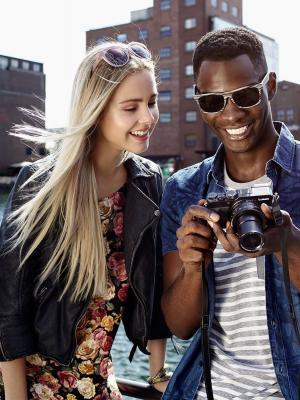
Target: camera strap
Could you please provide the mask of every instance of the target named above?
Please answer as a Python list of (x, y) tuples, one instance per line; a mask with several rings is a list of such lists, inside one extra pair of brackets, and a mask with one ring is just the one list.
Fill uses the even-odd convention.
[(201, 330), (201, 346), (203, 361), (203, 368), (205, 387), (208, 400), (214, 400), (211, 379), (211, 372), (210, 353), (209, 336), (208, 332), (209, 324), (209, 314), (208, 297), (208, 293), (207, 284), (205, 276), (205, 263), (203, 260), (201, 264), (202, 282), (202, 307)]
[[(209, 343), (209, 316), (208, 293), (207, 283), (205, 275), (205, 263), (203, 260), (201, 264), (202, 282), (202, 305), (201, 334), (201, 350), (203, 358), (203, 368), (205, 387), (208, 400), (214, 400), (211, 378), (210, 346)], [(278, 200), (278, 195), (275, 193), (272, 204), (272, 211), (275, 223), (280, 228), (281, 232), (280, 238), (281, 244), (282, 262), (285, 291), (288, 299), (290, 316), (299, 343), (300, 345), (300, 330), (296, 316), (291, 292), (289, 268), (288, 267), (287, 238), (287, 231), (283, 225), (283, 219)], [(300, 384), (299, 389), (300, 391)]]

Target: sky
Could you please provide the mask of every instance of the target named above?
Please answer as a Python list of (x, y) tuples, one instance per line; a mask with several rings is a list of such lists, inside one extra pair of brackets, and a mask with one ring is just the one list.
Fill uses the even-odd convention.
[[(2, 2), (1, 9), (0, 36), (0, 54), (43, 63), (46, 76), (46, 127), (52, 128), (65, 126), (68, 117), (68, 113), (72, 83), (76, 70), (85, 53), (85, 31), (93, 29), (130, 22), (130, 11), (153, 6), (153, 0), (87, 0), (83, 1), (59, 0), (11, 0)], [(300, 84), (300, 54), (298, 41), (300, 37), (300, 0), (243, 0), (243, 23), (250, 28), (275, 39), (279, 46), (279, 79), (292, 81)]]

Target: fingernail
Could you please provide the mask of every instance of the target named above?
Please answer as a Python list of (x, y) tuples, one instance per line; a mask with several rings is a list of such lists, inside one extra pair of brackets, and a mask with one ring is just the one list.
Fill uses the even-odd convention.
[(210, 214), (210, 218), (215, 222), (217, 222), (219, 219), (219, 215), (213, 212)]

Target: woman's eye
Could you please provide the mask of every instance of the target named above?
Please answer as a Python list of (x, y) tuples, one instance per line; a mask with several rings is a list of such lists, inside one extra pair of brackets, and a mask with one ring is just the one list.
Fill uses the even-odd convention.
[(136, 107), (133, 107), (125, 109), (125, 111), (130, 111), (128, 112), (132, 111), (135, 111), (136, 109)]

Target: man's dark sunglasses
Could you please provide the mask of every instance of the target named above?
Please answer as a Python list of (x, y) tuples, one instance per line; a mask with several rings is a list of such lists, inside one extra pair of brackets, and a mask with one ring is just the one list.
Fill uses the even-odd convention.
[(136, 56), (135, 57), (148, 60), (152, 59), (151, 53), (143, 43), (135, 42), (131, 42), (127, 44), (113, 44), (99, 52), (96, 63), (94, 66), (93, 70), (97, 69), (98, 64), (102, 59), (108, 64), (114, 67), (122, 67), (126, 65), (129, 61), (131, 55)]
[(193, 97), (199, 106), (201, 111), (204, 113), (215, 113), (224, 111), (229, 98), (238, 108), (245, 108), (245, 109), (253, 107), (257, 105), (261, 102), (261, 94), (263, 86), (269, 81), (269, 74), (268, 72), (260, 83), (239, 88), (232, 91), (225, 92), (219, 93), (211, 93), (199, 94), (199, 91), (196, 85), (194, 85), (194, 95)]

